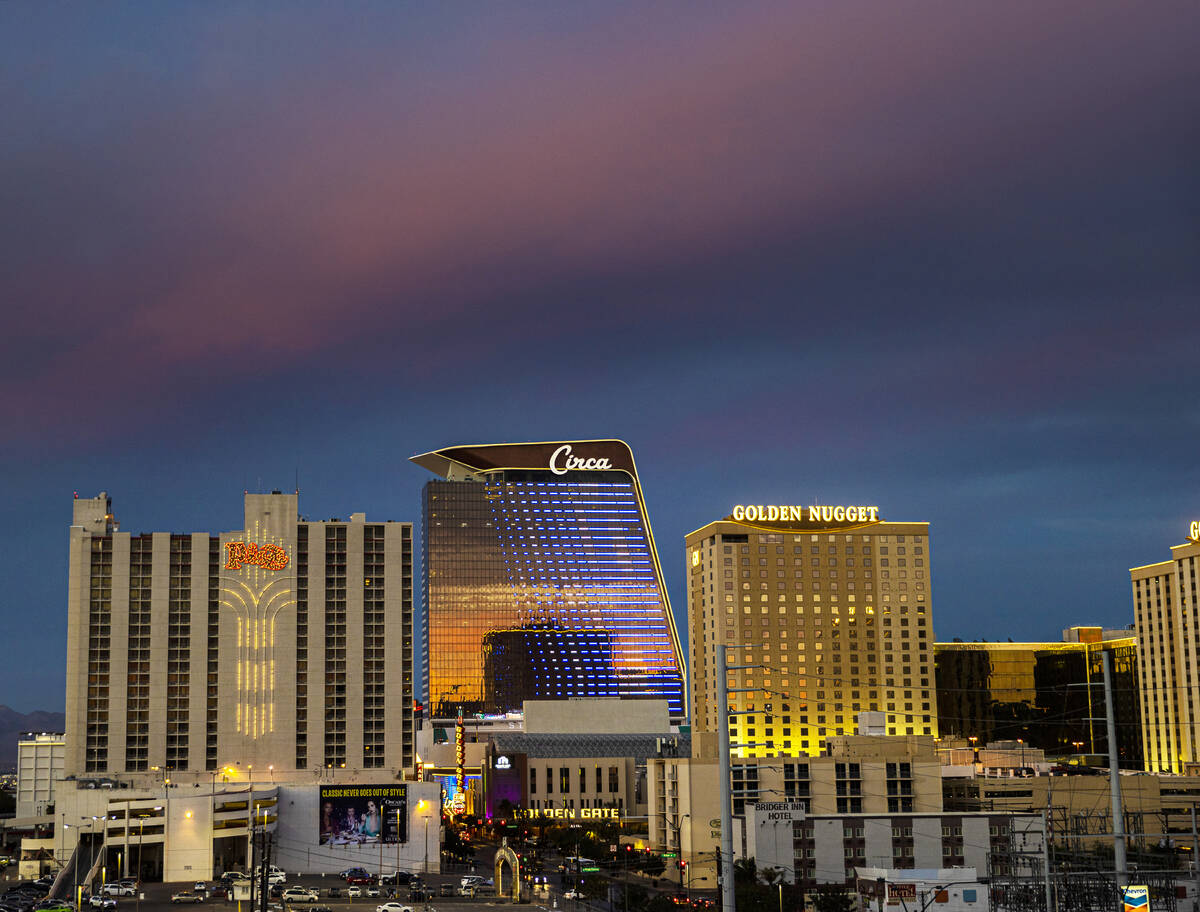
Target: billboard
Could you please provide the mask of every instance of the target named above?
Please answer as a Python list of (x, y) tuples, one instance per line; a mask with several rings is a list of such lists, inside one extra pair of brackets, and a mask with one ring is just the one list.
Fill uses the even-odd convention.
[(364, 845), (407, 842), (407, 787), (403, 785), (353, 785), (349, 786), (321, 786), (318, 806), (319, 840), (320, 845)]

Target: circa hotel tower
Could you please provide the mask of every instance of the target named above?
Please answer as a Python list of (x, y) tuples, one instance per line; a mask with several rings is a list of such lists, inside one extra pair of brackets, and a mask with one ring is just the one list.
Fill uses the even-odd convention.
[(672, 720), (685, 718), (683, 661), (631, 449), (616, 439), (451, 447), (412, 457), (412, 461), (444, 479), (427, 482), (423, 494), (427, 698), (434, 716), (444, 718), (463, 712), (496, 713), (520, 709), (524, 700), (598, 696), (666, 699)]

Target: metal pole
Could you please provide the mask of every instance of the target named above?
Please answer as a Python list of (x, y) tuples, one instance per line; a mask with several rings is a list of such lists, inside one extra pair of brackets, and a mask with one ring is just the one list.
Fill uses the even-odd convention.
[(721, 852), (719, 877), (721, 892), (722, 912), (736, 912), (736, 902), (734, 884), (732, 822), (731, 770), (730, 753), (727, 666), (727, 644), (718, 644), (716, 669), (718, 706), (717, 723), (719, 742), (719, 784), (721, 796), (721, 808), (720, 812), (721, 828), (720, 838)]
[(1044, 883), (1046, 908), (1047, 912), (1054, 912), (1054, 896), (1052, 882), (1049, 848), (1050, 829), (1049, 824), (1049, 815), (1047, 811), (1042, 811), (1043, 823), (1042, 858), (1044, 870)]
[(1111, 675), (1111, 654), (1109, 650), (1102, 650), (1103, 679), (1106, 705), (1106, 720), (1112, 807), (1115, 875), (1118, 889), (1118, 902), (1123, 906), (1123, 895), (1120, 890), (1127, 884), (1126, 838), (1119, 772), (1119, 765)]
[(1200, 844), (1197, 839), (1197, 816), (1195, 803), (1191, 805), (1191, 811), (1192, 855), (1192, 871), (1195, 888), (1197, 895), (1200, 896), (1200, 859), (1197, 858), (1197, 851)]

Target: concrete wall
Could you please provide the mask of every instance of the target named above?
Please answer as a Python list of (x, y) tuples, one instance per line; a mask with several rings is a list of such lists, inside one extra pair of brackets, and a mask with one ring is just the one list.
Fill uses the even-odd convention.
[(646, 699), (628, 700), (613, 698), (577, 698), (564, 700), (546, 700), (524, 701), (525, 731), (529, 733), (670, 733), (667, 701)]
[[(362, 866), (372, 873), (390, 872), (398, 868), (415, 872), (440, 872), (440, 786), (436, 783), (408, 782), (408, 842), (399, 845), (331, 846), (319, 844), (319, 789), (315, 786), (281, 786), (279, 790), (278, 823), (274, 841), (275, 863), (286, 871), (333, 875), (347, 867)], [(427, 803), (424, 809), (420, 807), (422, 799)]]
[(203, 880), (212, 880), (212, 795), (190, 795), (185, 798), (173, 798), (166, 805), (166, 840), (167, 850), (164, 854), (164, 881), (169, 882)]

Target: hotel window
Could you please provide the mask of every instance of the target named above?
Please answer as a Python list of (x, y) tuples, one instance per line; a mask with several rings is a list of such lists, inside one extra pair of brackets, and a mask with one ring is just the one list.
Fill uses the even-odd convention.
[(554, 792), (553, 783), (553, 768), (547, 766), (546, 771), (546, 790), (547, 794), (551, 794)]
[(619, 781), (619, 768), (616, 766), (610, 766), (608, 770), (608, 791), (614, 793), (618, 792), (620, 788)]
[(530, 794), (532, 795), (537, 794), (537, 767), (530, 767), (529, 774), (530, 772)]

